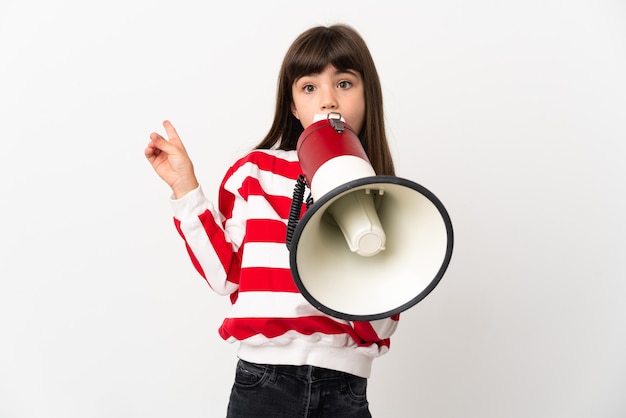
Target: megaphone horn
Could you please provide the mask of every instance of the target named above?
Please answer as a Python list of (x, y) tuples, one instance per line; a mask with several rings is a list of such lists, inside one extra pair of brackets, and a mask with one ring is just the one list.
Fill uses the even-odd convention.
[[(290, 253), (290, 268), (296, 285), (305, 298), (322, 312), (335, 317), (348, 320), (368, 321), (390, 317), (412, 307), (427, 296), (440, 281), (450, 261), (453, 244), (453, 234), (450, 218), (444, 206), (434, 194), (419, 184), (399, 177), (376, 175), (356, 134), (338, 115), (332, 113), (308, 126), (298, 140), (297, 149), (300, 165), (303, 172), (296, 185), (287, 230), (287, 243)], [(299, 220), (306, 184), (311, 192), (304, 215)]]

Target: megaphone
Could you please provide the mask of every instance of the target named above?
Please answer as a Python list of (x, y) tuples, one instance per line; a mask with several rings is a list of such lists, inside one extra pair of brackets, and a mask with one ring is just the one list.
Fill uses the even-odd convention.
[[(426, 188), (412, 181), (394, 176), (376, 175), (356, 133), (337, 113), (331, 113), (307, 127), (299, 137), (297, 151), (302, 172), (295, 189), (287, 230), (287, 244), (290, 254), (290, 269), (296, 285), (303, 296), (320, 311), (337, 318), (355, 321), (369, 321), (391, 317), (412, 307), (425, 298), (439, 283), (450, 262), (453, 245), (453, 232), (450, 217), (440, 200)], [(310, 192), (305, 211), (300, 220), (304, 190), (308, 184)]]

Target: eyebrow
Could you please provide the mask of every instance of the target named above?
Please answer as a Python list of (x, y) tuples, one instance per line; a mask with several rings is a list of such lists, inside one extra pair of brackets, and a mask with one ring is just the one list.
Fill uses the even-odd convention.
[[(333, 74), (333, 76), (339, 76), (344, 74), (348, 74), (357, 77), (361, 76), (360, 75), (358, 71), (351, 69), (344, 69), (346, 70), (337, 69)], [(313, 77), (317, 75), (321, 74), (322, 71), (319, 72), (306, 74), (296, 78), (293, 83), (295, 83), (306, 77)]]
[(355, 76), (359, 76), (359, 74), (356, 70), (350, 69), (347, 69), (343, 70), (339, 70), (335, 71), (334, 75), (349, 74)]

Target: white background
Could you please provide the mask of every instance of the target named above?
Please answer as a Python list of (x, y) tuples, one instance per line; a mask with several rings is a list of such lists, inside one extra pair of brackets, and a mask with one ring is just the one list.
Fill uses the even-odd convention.
[(155, 175), (142, 154), (149, 136), (167, 118), (175, 123), (193, 158), (205, 191), (214, 198), (221, 178), (234, 158), (258, 142), (272, 123), (277, 72), (286, 49), (296, 36), (313, 25), (341, 22), (353, 25), (368, 42), (383, 83), (389, 132), (399, 175), (425, 185), (443, 201), (455, 225), (455, 249), (448, 272), (430, 297), (404, 313), (389, 354), (375, 361), (369, 392), (372, 412), (378, 418), (618, 418), (626, 416), (625, 192), (626, 122), (626, 2), (605, 0), (445, 1), (228, 2), (117, 0), (2, 1), (0, 8), (0, 192), (2, 210), (0, 240), (0, 416), (4, 418), (59, 417), (223, 417), (233, 377), (236, 347), (222, 341), (216, 331), (228, 308), (228, 300), (214, 295), (193, 269), (171, 220), (168, 187)]

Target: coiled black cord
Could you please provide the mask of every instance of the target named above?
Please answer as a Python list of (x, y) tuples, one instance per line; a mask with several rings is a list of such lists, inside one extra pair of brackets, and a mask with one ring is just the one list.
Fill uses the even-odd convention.
[[(306, 180), (303, 175), (299, 175), (294, 190), (287, 226), (286, 245), (289, 250), (291, 250), (291, 241), (300, 218), (301, 207), (303, 200), (306, 184)], [(312, 198), (310, 195), (307, 199), (307, 210), (312, 202)]]

